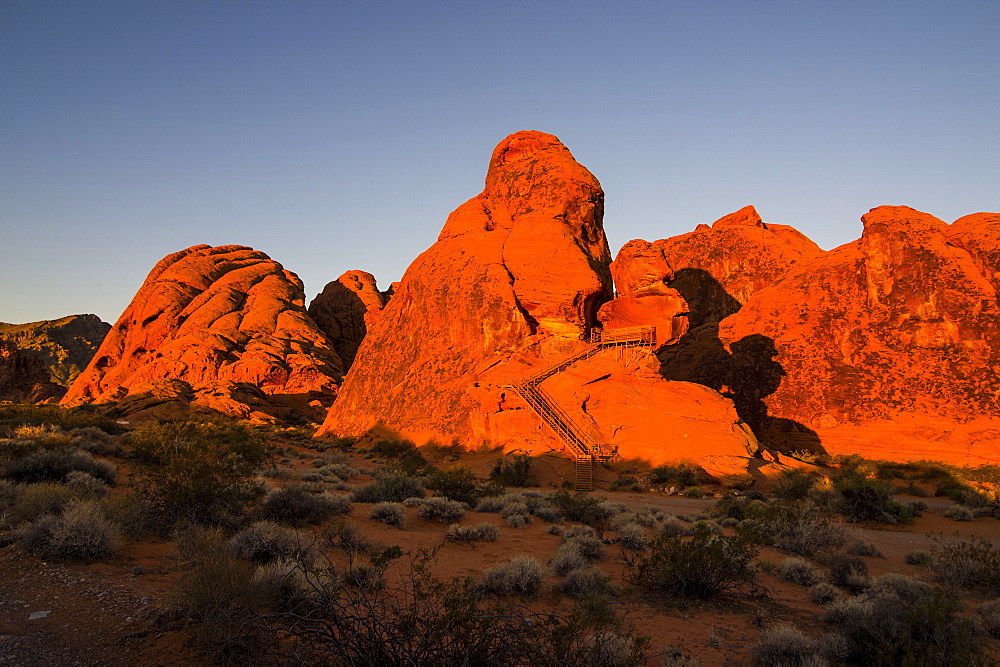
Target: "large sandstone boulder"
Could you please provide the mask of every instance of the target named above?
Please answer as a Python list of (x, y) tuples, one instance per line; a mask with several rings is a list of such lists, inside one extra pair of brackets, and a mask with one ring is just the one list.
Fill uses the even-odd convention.
[[(375, 429), (426, 442), (458, 442), (468, 448), (500, 446), (537, 452), (562, 448), (564, 444), (509, 385), (590, 347), (583, 338), (599, 325), (598, 312), (612, 297), (610, 257), (602, 225), (603, 193), (598, 182), (552, 134), (519, 131), (505, 139), (492, 154), (484, 191), (451, 213), (436, 243), (411, 264), (387, 305), (370, 328), (318, 436), (359, 435)], [(618, 446), (621, 455), (646, 457), (656, 462), (713, 454), (744, 458), (757, 447), (752, 435), (740, 428), (730, 402), (700, 387), (666, 382), (655, 374), (656, 364), (647, 350), (606, 350), (584, 359), (542, 384), (563, 409), (577, 415), (596, 399), (597, 412), (579, 420), (581, 428), (590, 430), (595, 441)], [(691, 428), (684, 432), (702, 445), (691, 448), (681, 434), (664, 438), (664, 429), (675, 429), (685, 410), (704, 418), (711, 436), (702, 441)], [(672, 298), (676, 311), (686, 311), (682, 298), (667, 291), (660, 275), (661, 295)], [(636, 374), (635, 358), (644, 358), (647, 365), (644, 378)], [(622, 430), (622, 425), (646, 420), (646, 426)], [(600, 398), (582, 400), (580, 391)]]
[(169, 379), (188, 383), (196, 394), (204, 383), (231, 382), (253, 385), (275, 402), (282, 403), (292, 396), (306, 395), (329, 405), (343, 372), (343, 363), (306, 313), (301, 280), (265, 254), (243, 246), (215, 246), (199, 245), (167, 256), (156, 265), (126, 310), (109, 332), (91, 363), (73, 384), (61, 404), (72, 405), (87, 402), (105, 403), (122, 399), (148, 383)]
[(353, 270), (345, 273), (336, 280), (327, 284), (323, 291), (309, 304), (308, 313), (320, 330), (324, 332), (347, 368), (353, 363), (358, 349), (368, 330), (379, 316), (390, 296), (390, 292), (379, 292), (374, 276), (364, 271)]
[(902, 206), (881, 206), (863, 216), (864, 230), (862, 238), (792, 270), (773, 284), (755, 293), (739, 312), (720, 322), (714, 354), (682, 360), (690, 369), (701, 363), (702, 370), (741, 357), (744, 368), (761, 367), (763, 382), (755, 385), (747, 379), (753, 372), (743, 372), (745, 387), (732, 386), (732, 376), (717, 375), (715, 384), (729, 383), (725, 389), (757, 405), (763, 425), (774, 418), (810, 429), (818, 445), (829, 451), (855, 451), (871, 456), (896, 459), (934, 458), (969, 464), (1000, 461), (1000, 251), (1000, 215), (982, 213), (960, 219), (950, 226), (930, 215)]
[(67, 316), (59, 319), (19, 324), (0, 323), (0, 338), (9, 341), (22, 350), (35, 350), (50, 373), (49, 381), (68, 387), (89, 363), (112, 325), (99, 319), (95, 314)]
[(20, 349), (11, 342), (0, 339), (0, 400), (18, 402), (26, 400), (31, 393), (35, 383), (48, 382), (49, 374), (37, 352), (30, 350)]

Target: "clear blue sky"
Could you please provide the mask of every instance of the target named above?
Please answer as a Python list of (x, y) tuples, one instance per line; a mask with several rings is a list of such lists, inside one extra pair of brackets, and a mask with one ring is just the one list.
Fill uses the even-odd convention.
[(491, 150), (509, 132), (531, 128), (556, 134), (601, 181), (607, 194), (606, 226), (613, 253), (628, 239), (672, 237), (752, 202), (766, 221), (794, 225), (827, 249), (852, 240), (861, 233), (860, 215), (879, 204), (907, 204), (950, 221), (969, 212), (1000, 211), (1000, 2), (750, 1), (462, 1), (130, 0), (122, 2), (2, 0), (0, 21), (0, 321), (23, 322), (89, 311), (114, 322), (157, 259), (197, 243), (250, 245), (267, 253), (303, 278), (309, 299), (348, 268), (369, 270), (387, 287), (433, 241), (450, 211), (480, 191)]

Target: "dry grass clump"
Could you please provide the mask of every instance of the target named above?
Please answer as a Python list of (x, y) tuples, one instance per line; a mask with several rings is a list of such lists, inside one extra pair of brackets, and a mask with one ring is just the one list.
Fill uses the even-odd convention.
[(461, 519), (465, 513), (465, 509), (462, 503), (442, 497), (433, 497), (424, 501), (417, 509), (417, 513), (420, 518), (441, 523), (453, 523)]
[(755, 512), (752, 517), (742, 522), (738, 528), (738, 532), (747, 538), (760, 543), (769, 544), (780, 550), (799, 556), (813, 556), (820, 551), (840, 548), (846, 541), (846, 531), (826, 510), (806, 502), (774, 503)]
[(115, 466), (108, 462), (95, 459), (88, 453), (82, 450), (57, 449), (53, 450), (41, 450), (8, 464), (6, 468), (6, 477), (16, 482), (29, 483), (52, 481), (63, 482), (72, 471), (86, 472), (108, 484), (113, 484), (115, 480)]
[(51, 482), (20, 485), (20, 491), (10, 511), (10, 520), (15, 525), (26, 522), (33, 521), (45, 515), (52, 514), (58, 514), (68, 505), (79, 498), (73, 489), (62, 484)]
[(469, 543), (477, 541), (495, 542), (499, 536), (499, 528), (494, 524), (485, 522), (474, 526), (454, 524), (450, 525), (445, 539), (465, 543)]
[(790, 625), (783, 624), (766, 628), (761, 635), (761, 641), (753, 647), (751, 654), (754, 665), (770, 667), (817, 666), (828, 664), (824, 656), (819, 642)]
[(383, 522), (394, 527), (400, 528), (405, 524), (406, 518), (406, 511), (403, 504), (394, 502), (379, 502), (374, 505), (369, 515), (371, 519)]
[(490, 542), (494, 542), (498, 540), (500, 532), (499, 527), (494, 524), (487, 522), (483, 522), (476, 525), (475, 530), (478, 532), (480, 541)]
[(605, 551), (603, 542), (596, 537), (593, 530), (588, 527), (574, 526), (562, 533), (562, 542), (556, 549), (548, 563), (558, 575), (566, 575), (569, 571), (581, 568), (604, 557)]
[(83, 427), (70, 430), (72, 438), (70, 445), (93, 454), (104, 456), (120, 456), (124, 453), (118, 437), (109, 434), (100, 428), (92, 427)]
[(106, 558), (116, 551), (120, 543), (118, 531), (105, 517), (98, 507), (92, 503), (74, 503), (67, 506), (59, 516), (47, 515), (21, 529), (19, 536), (24, 547), (40, 555), (63, 559), (73, 559), (77, 560)]
[(822, 577), (819, 571), (813, 566), (805, 560), (798, 558), (786, 558), (775, 570), (777, 576), (784, 580), (789, 581), (804, 586), (812, 586), (818, 583)]
[(535, 558), (525, 555), (519, 555), (507, 561), (498, 564), (484, 570), (478, 581), (477, 587), (482, 592), (501, 596), (520, 595), (531, 597), (536, 596), (540, 589), (543, 577), (543, 571), (542, 564)]

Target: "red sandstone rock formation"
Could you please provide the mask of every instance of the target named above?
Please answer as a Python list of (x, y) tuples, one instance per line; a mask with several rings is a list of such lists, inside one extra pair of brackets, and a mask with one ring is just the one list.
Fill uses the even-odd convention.
[(964, 217), (950, 226), (935, 217), (904, 206), (881, 206), (862, 217), (864, 232), (860, 239), (788, 272), (782, 279), (754, 294), (739, 312), (719, 325), (719, 345), (734, 355), (741, 346), (756, 349), (745, 353), (746, 364), (770, 367), (770, 385), (757, 392), (769, 417), (795, 421), (814, 430), (822, 447), (832, 451), (857, 451), (870, 456), (898, 459), (934, 458), (973, 464), (1000, 459), (1000, 306), (1000, 214), (982, 213)]
[(278, 403), (290, 395), (326, 396), (329, 403), (343, 370), (342, 362), (305, 312), (303, 288), (299, 278), (265, 255), (248, 247), (199, 245), (167, 256), (154, 267), (135, 297), (104, 340), (94, 358), (61, 402), (66, 406), (90, 401), (102, 403), (120, 399), (142, 384), (168, 379), (186, 382), (196, 390), (205, 383), (228, 382), (252, 384)]
[[(360, 435), (375, 427), (419, 441), (458, 442), (469, 448), (498, 445), (535, 451), (561, 448), (563, 444), (508, 384), (588, 347), (580, 337), (596, 325), (599, 308), (611, 298), (610, 256), (602, 227), (603, 193), (598, 182), (553, 135), (521, 131), (506, 138), (494, 151), (483, 192), (451, 213), (436, 243), (411, 264), (387, 306), (370, 327), (336, 401), (318, 435)], [(575, 415), (586, 409), (588, 402), (571, 379), (574, 372), (587, 385), (600, 384), (582, 393), (600, 395), (600, 417), (583, 420), (599, 442), (619, 444), (623, 456), (647, 456), (657, 462), (713, 454), (745, 457), (757, 446), (753, 436), (738, 427), (730, 402), (701, 388), (666, 382), (653, 376), (637, 381), (632, 355), (651, 361), (649, 353), (604, 350), (547, 382), (554, 399)], [(663, 431), (676, 423), (651, 416), (658, 411), (676, 416), (687, 409), (703, 416), (714, 436), (696, 447)], [(654, 285), (674, 307), (667, 319), (684, 310), (682, 299)]]
[(669, 285), (678, 290), (689, 304), (691, 326), (696, 327), (708, 322), (718, 321), (733, 313), (755, 293), (774, 282), (791, 268), (821, 256), (823, 252), (816, 244), (790, 226), (764, 223), (752, 205), (718, 219), (712, 226), (701, 225), (693, 232), (653, 242), (650, 249), (643, 248), (640, 241), (633, 241), (620, 251), (615, 263), (623, 265), (619, 272), (626, 285), (616, 283), (620, 292), (625, 291), (635, 269), (625, 268), (630, 265), (647, 266), (650, 253), (658, 251), (675, 275)]
[(385, 306), (389, 295), (379, 291), (374, 277), (367, 272), (354, 270), (345, 273), (336, 280), (327, 284), (323, 291), (309, 304), (308, 313), (320, 330), (324, 332), (347, 368), (352, 364), (362, 340)]
[(49, 373), (37, 352), (30, 350), (21, 350), (12, 343), (0, 339), (0, 400), (20, 402), (25, 400), (31, 393), (35, 384), (47, 382), (49, 378)]

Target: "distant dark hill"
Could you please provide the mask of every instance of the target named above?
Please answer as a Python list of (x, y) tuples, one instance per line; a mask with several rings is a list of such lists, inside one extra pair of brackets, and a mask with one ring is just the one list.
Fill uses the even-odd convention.
[(95, 314), (65, 316), (59, 319), (19, 324), (0, 323), (0, 340), (4, 340), (21, 350), (35, 351), (47, 368), (52, 382), (68, 387), (88, 364), (110, 329), (111, 325), (99, 319)]

